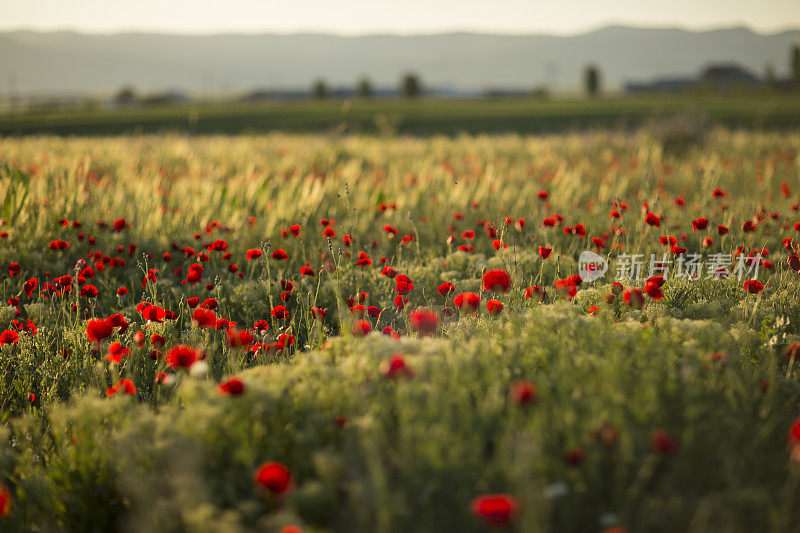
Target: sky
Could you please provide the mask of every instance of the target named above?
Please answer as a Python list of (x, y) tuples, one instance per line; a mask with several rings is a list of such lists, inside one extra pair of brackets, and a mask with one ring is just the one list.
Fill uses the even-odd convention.
[(761, 32), (769, 33), (800, 25), (800, 0), (280, 0), (0, 0), (0, 30), (17, 29), (68, 29), (96, 33), (111, 33), (121, 31), (153, 31), (190, 34), (207, 33), (255, 33), (262, 32), (291, 33), (309, 31), (349, 35), (376, 33), (416, 34), (460, 30), (493, 33), (539, 33), (570, 35), (612, 24), (654, 27), (680, 27), (697, 30), (744, 25)]

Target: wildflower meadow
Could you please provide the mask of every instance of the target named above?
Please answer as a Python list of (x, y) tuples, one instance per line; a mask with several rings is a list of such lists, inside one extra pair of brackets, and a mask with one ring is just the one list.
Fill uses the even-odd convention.
[(333, 531), (511, 531), (544, 532), (800, 531), (800, 167), (800, 134), (712, 129), (690, 143), (673, 142), (653, 127), (633, 132), (418, 137), (300, 134), (201, 136), (169, 134), (116, 137), (6, 137), (0, 145), (0, 531), (318, 532)]

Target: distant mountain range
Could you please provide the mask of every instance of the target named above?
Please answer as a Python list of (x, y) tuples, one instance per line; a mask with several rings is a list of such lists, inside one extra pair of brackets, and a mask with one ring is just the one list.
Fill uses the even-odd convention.
[(129, 83), (141, 91), (176, 89), (191, 91), (245, 91), (258, 88), (308, 88), (316, 77), (325, 79), (331, 86), (352, 86), (362, 75), (370, 78), (376, 87), (396, 86), (403, 72), (417, 72), (425, 86), (471, 91), (499, 88), (530, 88), (542, 85), (557, 89), (579, 89), (584, 67), (591, 62), (601, 69), (604, 88), (617, 89), (627, 81), (642, 81), (663, 76), (693, 75), (710, 63), (737, 63), (762, 76), (766, 64), (770, 62), (781, 77), (788, 72), (789, 47), (800, 40), (800, 28), (773, 34), (761, 34), (744, 27), (703, 31), (612, 26), (574, 36), (522, 35), (498, 35), (467, 33), (405, 36), (373, 35), (350, 37), (317, 34), (207, 35), (172, 35), (148, 33), (86, 34), (68, 31), (48, 32), (16, 31), (0, 32), (0, 96), (7, 96), (9, 89), (20, 94), (46, 94), (107, 93)]

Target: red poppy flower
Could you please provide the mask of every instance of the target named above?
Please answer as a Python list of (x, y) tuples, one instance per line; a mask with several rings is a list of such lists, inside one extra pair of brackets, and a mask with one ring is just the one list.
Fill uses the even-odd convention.
[(194, 311), (192, 315), (193, 321), (197, 323), (199, 327), (204, 328), (213, 328), (216, 324), (217, 318), (215, 313), (211, 310), (199, 308)]
[(289, 313), (286, 307), (282, 305), (279, 305), (272, 309), (271, 314), (274, 318), (285, 320), (289, 318)]
[(664, 456), (674, 454), (679, 448), (679, 442), (663, 429), (657, 429), (652, 433), (650, 441), (650, 446), (652, 450)]
[(645, 222), (649, 225), (655, 227), (660, 227), (661, 223), (661, 217), (651, 212), (647, 212), (645, 219)]
[(11, 493), (8, 488), (3, 485), (0, 485), (0, 518), (7, 518), (11, 516), (12, 508), (12, 503), (13, 499)]
[(97, 288), (93, 285), (84, 285), (80, 290), (80, 296), (90, 298), (94, 298), (98, 296), (99, 292)]
[(455, 296), (453, 302), (455, 306), (462, 312), (476, 312), (480, 304), (480, 297), (477, 293), (469, 292), (461, 293)]
[(644, 296), (641, 290), (634, 288), (630, 288), (623, 293), (623, 300), (626, 304), (635, 309), (639, 309), (643, 306), (644, 302)]
[(537, 392), (535, 385), (531, 382), (526, 380), (521, 380), (513, 383), (511, 386), (509, 393), (509, 399), (514, 403), (518, 405), (526, 405), (531, 403), (536, 400)]
[(729, 232), (729, 228), (723, 225), (718, 225), (718, 234), (720, 235), (724, 235), (728, 233)]
[(171, 368), (190, 368), (200, 357), (200, 351), (186, 345), (175, 345), (167, 351), (165, 359), (166, 364)]
[(164, 337), (158, 334), (153, 334), (150, 339), (151, 344), (154, 346), (158, 347), (162, 347), (165, 345), (166, 341)]
[(395, 296), (394, 301), (395, 305), (398, 310), (401, 310), (405, 308), (405, 304), (409, 301), (409, 298), (404, 298), (401, 294), (400, 296), (399, 294)]
[(226, 394), (234, 396), (241, 395), (244, 391), (245, 388), (242, 380), (236, 377), (232, 377), (225, 381), (219, 384), (218, 389), (221, 394)]
[(753, 294), (757, 294), (761, 293), (764, 289), (764, 285), (760, 282), (756, 280), (749, 280), (744, 282), (744, 289), (749, 293)]
[(413, 311), (409, 314), (409, 318), (412, 329), (416, 331), (421, 335), (431, 335), (435, 333), (439, 322), (439, 315), (435, 312), (429, 309), (418, 309)]
[(471, 503), (471, 509), (472, 513), (480, 518), (489, 526), (500, 527), (507, 526), (511, 524), (515, 518), (518, 510), (518, 505), (516, 500), (508, 494), (497, 494), (495, 495), (485, 495), (475, 498)]
[(493, 270), (487, 270), (483, 276), (483, 289), (490, 292), (495, 291), (508, 292), (511, 282), (509, 274), (505, 270), (499, 269), (495, 269)]
[(137, 391), (136, 387), (132, 380), (125, 378), (126, 379), (121, 379), (113, 386), (107, 389), (107, 396), (112, 396), (119, 392), (131, 395), (135, 395)]
[(687, 248), (675, 245), (670, 248), (673, 254), (677, 255), (675, 256), (680, 256), (686, 253), (687, 252)]
[(552, 248), (545, 247), (543, 246), (539, 246), (538, 248), (538, 252), (540, 256), (542, 259), (546, 259), (550, 257), (552, 250)]
[(156, 306), (150, 305), (143, 310), (141, 314), (145, 320), (157, 323), (161, 323), (166, 316), (165, 310), (161, 308)]
[(698, 231), (705, 230), (708, 225), (708, 219), (706, 218), (701, 217), (696, 219), (692, 221), (692, 226), (694, 231)]
[(31, 297), (31, 296), (36, 289), (38, 285), (38, 280), (35, 278), (31, 278), (24, 283), (23, 289), (27, 297)]
[(9, 330), (4, 330), (0, 335), (0, 346), (11, 344), (16, 344), (19, 339), (19, 335), (15, 331)]
[(254, 327), (253, 329), (257, 331), (265, 331), (269, 330), (269, 323), (265, 320), (262, 319), (255, 322)]
[(279, 249), (277, 249), (272, 252), (272, 258), (276, 260), (282, 261), (288, 259), (288, 255), (285, 250)]
[(61, 239), (56, 239), (58, 240), (51, 241), (49, 244), (49, 248), (52, 250), (64, 250), (70, 247), (70, 243)]
[(106, 360), (115, 363), (121, 362), (123, 356), (127, 356), (131, 354), (130, 349), (124, 346), (120, 342), (116, 341), (110, 345), (106, 356)]
[(400, 377), (411, 377), (413, 374), (411, 370), (407, 365), (402, 354), (396, 354), (384, 361), (382, 365), (383, 369), (383, 374), (387, 377), (393, 379)]
[(397, 294), (405, 296), (409, 292), (414, 288), (413, 282), (408, 276), (404, 275), (398, 275), (396, 278), (396, 283), (395, 290)]
[(652, 299), (658, 300), (663, 297), (663, 293), (661, 288), (665, 282), (664, 278), (660, 276), (653, 276), (647, 280), (644, 286), (644, 290)]
[(554, 287), (562, 297), (572, 300), (577, 293), (577, 285), (572, 277), (561, 279), (554, 281)]
[(276, 462), (267, 462), (259, 467), (254, 474), (254, 482), (257, 486), (266, 490), (274, 494), (283, 494), (290, 488), (292, 480), (290, 472), (283, 464)]
[(546, 297), (546, 292), (541, 286), (536, 285), (532, 286), (526, 287), (525, 298), (531, 298), (535, 295), (542, 301), (544, 301)]
[(226, 250), (228, 246), (227, 242), (221, 239), (216, 239), (208, 248), (212, 251), (222, 251)]
[(444, 297), (454, 292), (455, 288), (454, 284), (446, 282), (438, 286), (437, 290), (440, 295)]
[(365, 320), (359, 320), (354, 322), (352, 327), (352, 331), (355, 336), (364, 336), (370, 333), (372, 329), (372, 326), (370, 322)]
[(237, 330), (233, 328), (227, 329), (227, 337), (228, 345), (232, 348), (241, 348), (249, 346), (254, 340), (253, 334), (247, 330)]
[(490, 315), (498, 315), (503, 309), (503, 305), (500, 301), (495, 299), (487, 300), (487, 310)]
[(384, 328), (383, 327), (382, 334), (391, 337), (395, 340), (399, 340), (399, 335), (392, 327), (388, 326)]
[(260, 249), (249, 249), (246, 253), (246, 258), (247, 260), (251, 260), (256, 259), (262, 257), (263, 253)]
[(113, 333), (114, 325), (106, 319), (96, 319), (87, 321), (87, 328), (86, 330), (88, 339), (93, 342), (100, 342), (111, 335)]

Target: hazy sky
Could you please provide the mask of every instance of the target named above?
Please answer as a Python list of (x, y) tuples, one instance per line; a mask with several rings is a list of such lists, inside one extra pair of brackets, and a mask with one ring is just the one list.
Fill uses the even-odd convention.
[(228, 32), (271, 32), (321, 31), (343, 34), (356, 34), (380, 32), (411, 33), (457, 30), (512, 33), (539, 32), (562, 34), (576, 33), (611, 23), (651, 26), (678, 26), (697, 29), (743, 24), (760, 31), (772, 31), (800, 25), (800, 0), (404, 0), (43, 0), (0, 0), (0, 29), (75, 29), (94, 32), (112, 32), (122, 30), (153, 30), (187, 33)]

